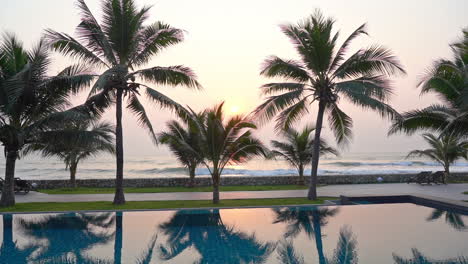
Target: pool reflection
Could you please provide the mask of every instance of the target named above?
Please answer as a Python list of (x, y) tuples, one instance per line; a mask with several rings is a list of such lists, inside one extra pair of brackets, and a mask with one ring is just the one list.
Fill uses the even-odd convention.
[(409, 204), (393, 205), (375, 205), (336, 207), (286, 207), (255, 209), (218, 209), (148, 212), (65, 213), (61, 214), (5, 214), (0, 218), (2, 222), (0, 252), (0, 263), (30, 263), (44, 264), (67, 263), (72, 264), (83, 263), (87, 264), (126, 263), (134, 264), (169, 263), (275, 263), (302, 264), (309, 263), (332, 264), (377, 263), (416, 263), (433, 264), (437, 263), (452, 264), (468, 263), (466, 255), (468, 234), (465, 224), (468, 216)]

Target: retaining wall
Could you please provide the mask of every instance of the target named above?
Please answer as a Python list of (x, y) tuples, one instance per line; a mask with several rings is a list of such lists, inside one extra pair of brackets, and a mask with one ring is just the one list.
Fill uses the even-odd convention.
[[(389, 174), (387, 175), (382, 174), (378, 175), (340, 175), (318, 176), (318, 184), (354, 184), (377, 183), (377, 178), (382, 177), (384, 183), (395, 183), (404, 182), (415, 174)], [(256, 177), (238, 176), (226, 176), (221, 178), (221, 185), (279, 185), (296, 184), (300, 181), (298, 176), (260, 176)], [(189, 182), (189, 178), (177, 177), (171, 178), (150, 178), (124, 179), (124, 187), (164, 187), (187, 186)], [(78, 187), (114, 187), (115, 179), (82, 179), (77, 181)], [(70, 186), (68, 180), (31, 180), (31, 182), (37, 183), (38, 188), (44, 189), (65, 188)], [(195, 186), (207, 186), (211, 185), (211, 178), (207, 177), (195, 177)], [(450, 179), (461, 181), (468, 181), (468, 173), (453, 173)], [(308, 183), (310, 177), (305, 176), (306, 183)]]

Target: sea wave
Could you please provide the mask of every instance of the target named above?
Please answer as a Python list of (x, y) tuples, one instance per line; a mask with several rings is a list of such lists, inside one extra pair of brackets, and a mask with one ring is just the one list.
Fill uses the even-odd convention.
[[(324, 165), (343, 167), (348, 167), (371, 166), (401, 166), (405, 167), (418, 166), (441, 166), (440, 164), (436, 162), (424, 161), (400, 161), (378, 162), (369, 162), (349, 161), (337, 161), (333, 162), (328, 162), (321, 164)], [(453, 164), (450, 166), (463, 167), (468, 167), (468, 163), (466, 162), (457, 162)]]

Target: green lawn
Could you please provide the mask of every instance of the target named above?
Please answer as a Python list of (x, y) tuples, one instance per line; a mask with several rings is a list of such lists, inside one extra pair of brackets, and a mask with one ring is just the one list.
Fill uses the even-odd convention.
[(228, 200), (222, 200), (219, 204), (214, 205), (211, 200), (206, 200), (196, 201), (192, 200), (188, 201), (130, 201), (123, 205), (118, 206), (114, 205), (110, 202), (59, 202), (55, 203), (51, 202), (43, 203), (17, 203), (14, 207), (0, 208), (0, 212), (36, 212), (59, 211), (101, 210), (120, 210), (153, 209), (165, 209), (188, 208), (219, 207), (231, 207), (254, 206), (294, 205), (321, 204), (326, 200), (337, 199), (332, 197), (319, 197), (317, 200), (311, 201), (305, 198), (284, 198), (262, 199), (250, 199)]
[(468, 195), (468, 191), (464, 192), (463, 193), (463, 194)]
[[(125, 188), (125, 193), (152, 193), (175, 192), (211, 192), (213, 187), (196, 187), (192, 188), (184, 187), (155, 187), (153, 188)], [(307, 189), (307, 186), (299, 185), (266, 185), (264, 186), (221, 186), (219, 191), (260, 191), (283, 190), (296, 190)], [(37, 190), (40, 192), (50, 194), (95, 194), (110, 193), (114, 193), (115, 189), (113, 188), (92, 188), (80, 187), (78, 188), (69, 188), (49, 189), (45, 189)]]

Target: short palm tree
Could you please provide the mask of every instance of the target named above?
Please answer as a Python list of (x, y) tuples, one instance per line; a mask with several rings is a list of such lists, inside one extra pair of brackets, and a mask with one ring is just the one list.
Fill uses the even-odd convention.
[(443, 166), (445, 172), (444, 175), (443, 181), (445, 184), (447, 177), (451, 176), (450, 175), (450, 165), (454, 163), (457, 160), (461, 158), (468, 159), (468, 140), (462, 138), (454, 133), (447, 133), (437, 136), (426, 132), (423, 136), (424, 140), (429, 144), (431, 148), (422, 150), (414, 150), (410, 152), (407, 157), (416, 156), (422, 157), (426, 157), (437, 162), (438, 163)]
[[(315, 127), (315, 142), (319, 141), (323, 125), (323, 119), (326, 112), (331, 128), (339, 144), (347, 143), (351, 135), (352, 119), (338, 106), (342, 98), (346, 99), (352, 103), (363, 108), (374, 110), (383, 116), (394, 117), (397, 113), (387, 102), (392, 91), (387, 77), (396, 73), (404, 73), (403, 68), (390, 50), (375, 45), (368, 48), (363, 48), (346, 58), (350, 43), (357, 37), (367, 33), (365, 23), (357, 28), (344, 42), (340, 47), (337, 43), (338, 33), (333, 33), (334, 20), (323, 16), (320, 10), (296, 25), (290, 24), (280, 26), (283, 33), (290, 39), (299, 55), (301, 60), (284, 59), (274, 56), (267, 58), (264, 63), (261, 75), (268, 77), (281, 77), (288, 81), (277, 83), (269, 83), (262, 86), (262, 94), (270, 96), (253, 112), (265, 122), (278, 114), (276, 129), (289, 128), (289, 126), (309, 111), (310, 103), (318, 102), (318, 110)], [(317, 174), (320, 152), (320, 145), (316, 144), (313, 149), (311, 179), (308, 199), (316, 199)]]
[[(195, 172), (197, 167), (202, 163), (203, 159), (199, 154), (195, 155), (191, 152), (185, 151), (185, 146), (180, 144), (179, 142), (183, 142), (199, 153), (201, 152), (200, 145), (200, 136), (197, 125), (193, 120), (185, 118), (183, 115), (180, 115), (181, 122), (174, 120), (167, 123), (168, 131), (158, 134), (159, 142), (168, 146), (171, 151), (176, 157), (180, 163), (188, 169), (190, 179), (189, 183), (189, 187), (194, 187)], [(197, 119), (201, 120), (203, 117), (200, 115)]]
[(116, 188), (114, 200), (114, 204), (125, 204), (125, 199), (123, 189), (123, 169), (124, 155), (123, 150), (122, 105), (123, 99), (127, 99), (127, 108), (138, 117), (140, 125), (146, 128), (155, 142), (157, 141), (153, 128), (145, 109), (139, 99), (140, 94), (144, 93), (147, 98), (163, 107), (175, 110), (181, 109), (180, 105), (160, 92), (148, 86), (146, 82), (162, 85), (182, 85), (193, 88), (201, 88), (192, 69), (181, 65), (165, 67), (156, 66), (143, 69), (139, 69), (149, 62), (151, 58), (173, 45), (179, 43), (183, 40), (183, 31), (162, 22), (148, 23), (150, 7), (137, 8), (135, 0), (104, 0), (102, 4), (103, 17), (100, 23), (90, 11), (84, 0), (77, 0), (81, 16), (81, 22), (77, 27), (78, 38), (76, 39), (67, 34), (48, 30), (46, 36), (49, 42), (55, 49), (63, 54), (68, 55), (97, 68), (105, 69), (91, 89), (87, 105), (94, 107), (96, 111), (100, 111), (116, 103)]
[(463, 31), (464, 39), (451, 45), (453, 56), (452, 60), (446, 59), (441, 59), (434, 62), (432, 67), (428, 69), (418, 85), (421, 89), (421, 95), (428, 93), (436, 94), (440, 98), (441, 102), (422, 109), (412, 110), (401, 114), (401, 118), (395, 119), (391, 128), (388, 134), (392, 134), (403, 131), (409, 135), (421, 130), (440, 131), (450, 131), (465, 135), (468, 131), (468, 101), (466, 97), (468, 93), (468, 30)]
[(186, 118), (190, 118), (196, 125), (200, 138), (200, 143), (197, 148), (180, 138), (176, 139), (178, 144), (181, 148), (181, 150), (196, 156), (202, 160), (202, 164), (207, 167), (211, 175), (213, 186), (213, 203), (219, 203), (219, 188), (221, 176), (225, 167), (229, 164), (237, 164), (242, 163), (257, 155), (266, 155), (265, 147), (259, 140), (252, 136), (252, 130), (257, 128), (248, 117), (240, 115), (231, 117), (226, 119), (223, 113), (223, 102), (213, 108), (206, 110), (202, 114), (198, 114), (192, 111)]
[(36, 142), (26, 147), (24, 153), (35, 151), (39, 152), (45, 157), (49, 157), (54, 156), (59, 158), (64, 161), (66, 168), (70, 173), (70, 184), (74, 189), (76, 186), (76, 173), (79, 162), (104, 152), (115, 154), (115, 146), (113, 137), (115, 128), (110, 123), (104, 122), (82, 121), (84, 122), (71, 122), (65, 126), (61, 131), (50, 131), (42, 133)]
[[(299, 184), (304, 185), (304, 176), (303, 176), (305, 167), (312, 161), (312, 151), (314, 143), (314, 139), (312, 133), (315, 129), (313, 126), (306, 126), (300, 131), (298, 131), (293, 128), (286, 128), (281, 131), (281, 136), (287, 141), (280, 141), (272, 140), (271, 143), (274, 149), (270, 152), (269, 157), (271, 158), (275, 158), (279, 157), (284, 159), (297, 169), (299, 176)], [(323, 140), (320, 141), (320, 155), (329, 154), (338, 155), (338, 151), (330, 146)]]
[(15, 205), (14, 188), (15, 165), (21, 150), (29, 144), (34, 143), (41, 133), (59, 128), (61, 124), (72, 121), (81, 120), (90, 117), (77, 109), (83, 108), (74, 108), (66, 110), (70, 105), (69, 96), (90, 84), (92, 77), (85, 67), (79, 65), (69, 66), (54, 76), (49, 76), (51, 57), (43, 40), (39, 41), (37, 45), (29, 51), (24, 49), (21, 42), (12, 34), (5, 34), (0, 44), (0, 142), (4, 147), (6, 158), (5, 181), (0, 202), (0, 206), (11, 206)]

